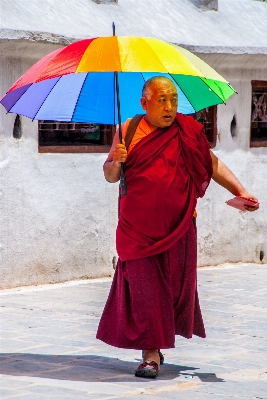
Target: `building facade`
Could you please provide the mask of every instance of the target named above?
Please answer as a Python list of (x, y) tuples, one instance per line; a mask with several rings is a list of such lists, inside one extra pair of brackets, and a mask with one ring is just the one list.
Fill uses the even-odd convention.
[[(43, 56), (61, 46), (86, 37), (111, 34), (111, 23), (115, 20), (118, 34), (128, 35), (152, 36), (184, 46), (207, 62), (229, 81), (238, 93), (230, 98), (225, 105), (218, 106), (216, 116), (216, 131), (213, 150), (233, 171), (247, 189), (259, 198), (261, 205), (257, 213), (242, 213), (224, 204), (232, 196), (212, 181), (205, 197), (198, 202), (198, 266), (235, 262), (267, 262), (267, 202), (266, 195), (267, 173), (267, 137), (265, 126), (267, 79), (267, 40), (257, 34), (261, 29), (261, 24), (267, 16), (267, 5), (261, 2), (236, 0), (234, 7), (232, 0), (225, 0), (197, 5), (191, 0), (181, 0), (179, 7), (174, 0), (162, 2), (125, 0), (109, 2), (96, 2), (92, 0), (73, 1), (67, 10), (60, 1), (53, 9), (50, 1), (31, 1), (23, 12), (20, 1), (13, 2), (13, 15), (9, 2), (2, 1), (2, 18), (0, 22), (0, 90), (2, 96), (18, 77)], [(107, 156), (108, 143), (96, 143), (93, 148), (79, 151), (44, 150), (38, 122), (23, 117), (5, 113), (5, 108), (0, 108), (0, 235), (1, 251), (0, 287), (5, 288), (24, 285), (58, 282), (74, 279), (93, 278), (112, 275), (117, 256), (115, 248), (115, 231), (117, 219), (118, 184), (108, 184), (104, 179), (102, 166)], [(237, 14), (248, 17), (246, 25), (248, 32), (241, 32), (241, 26), (234, 23)], [(168, 20), (169, 32), (162, 32), (162, 26)], [(86, 136), (95, 127), (83, 127)], [(173, 12), (163, 14), (166, 4)], [(63, 128), (57, 133), (66, 136)], [(153, 12), (145, 19), (149, 9)]]

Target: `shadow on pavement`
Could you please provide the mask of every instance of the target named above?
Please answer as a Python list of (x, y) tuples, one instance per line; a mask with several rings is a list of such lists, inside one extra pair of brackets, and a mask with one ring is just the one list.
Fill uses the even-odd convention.
[[(12, 353), (0, 353), (0, 374), (16, 376), (26, 376), (65, 380), (91, 382), (128, 382), (141, 381), (134, 376), (134, 371), (139, 363), (124, 361), (119, 359), (94, 355), (74, 356), (76, 355), (48, 355), (34, 354)], [(161, 367), (161, 371), (156, 380), (171, 380), (180, 376), (187, 378), (192, 378), (196, 375), (202, 382), (220, 382), (224, 381), (212, 373), (198, 373), (194, 372), (197, 368), (164, 363)]]

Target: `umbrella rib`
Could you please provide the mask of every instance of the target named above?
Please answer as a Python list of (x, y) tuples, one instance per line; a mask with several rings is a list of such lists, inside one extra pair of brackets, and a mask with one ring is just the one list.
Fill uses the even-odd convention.
[(200, 78), (202, 81), (209, 89), (210, 90), (219, 98), (223, 101), (224, 104), (226, 104), (224, 100), (220, 98), (221, 97), (217, 95), (219, 94), (215, 93), (215, 91), (211, 88), (210, 88), (204, 80), (200, 77)]
[(192, 103), (189, 99), (185, 92), (184, 91), (180, 86), (176, 80), (175, 81), (174, 77), (172, 77), (171, 73), (168, 73), (169, 77), (170, 75), (171, 77), (175, 82), (181, 91), (181, 93), (182, 91), (184, 95), (194, 110), (196, 111), (195, 108)]
[[(20, 99), (28, 90), (33, 84), (32, 82), (29, 87), (22, 95), (22, 96), (19, 97), (12, 106), (13, 107), (9, 107), (11, 108), (7, 111), (7, 113), (10, 112), (10, 111), (16, 104)], [(8, 91), (6, 94), (7, 96), (9, 93)], [(9, 92), (11, 93), (13, 92)], [(23, 115), (22, 113), (21, 115)]]
[(115, 116), (116, 112), (116, 92), (115, 85), (116, 75), (115, 77), (116, 72), (114, 70), (114, 78), (113, 82), (114, 86), (113, 88), (114, 98), (114, 114), (113, 112), (114, 116), (114, 127), (116, 124), (116, 114)]
[(57, 84), (62, 77), (63, 76), (59, 77), (59, 78), (54, 85), (47, 94), (44, 99), (42, 103), (38, 109), (34, 116), (34, 118), (32, 118), (32, 122), (34, 120), (39, 111), (43, 105), (45, 101), (51, 92)]
[(86, 81), (89, 74), (90, 73), (86, 73), (86, 76), (81, 87), (79, 94), (77, 97), (76, 103), (72, 114), (71, 121), (73, 121), (73, 117), (75, 113), (77, 106), (79, 98), (81, 94), (81, 93)]
[[(224, 100), (210, 87), (202, 78), (201, 76), (200, 78), (202, 81), (209, 89), (210, 90), (219, 98), (222, 100), (225, 105), (226, 105), (226, 100)], [(230, 87), (229, 83), (227, 81), (227, 85)], [(206, 79), (208, 78), (203, 78)]]
[(141, 72), (141, 75), (143, 79), (144, 83), (146, 82), (144, 76), (143, 77), (143, 72)]
[[(144, 85), (146, 81), (143, 75), (143, 72), (141, 72), (141, 76), (143, 79), (144, 83)], [(143, 92), (142, 95), (143, 97)]]

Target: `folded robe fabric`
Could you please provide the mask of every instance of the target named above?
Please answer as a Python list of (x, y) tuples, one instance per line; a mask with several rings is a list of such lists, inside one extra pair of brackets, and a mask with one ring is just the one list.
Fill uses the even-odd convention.
[(97, 338), (110, 345), (121, 348), (136, 349), (162, 349), (175, 347), (175, 335), (179, 335), (189, 339), (194, 335), (204, 338), (206, 336), (197, 291), (196, 251), (196, 233), (194, 219), (192, 217), (188, 230), (178, 241), (167, 250), (159, 254), (125, 262), (118, 261), (112, 285), (100, 322), (97, 333)]
[(197, 198), (203, 196), (212, 176), (212, 163), (209, 151), (209, 145), (205, 135), (203, 125), (199, 123), (190, 117), (177, 113), (176, 118), (170, 127), (157, 129), (141, 140), (133, 149), (128, 156), (125, 165), (125, 173), (127, 185), (127, 194), (121, 197), (120, 204), (120, 215), (117, 228), (116, 237), (117, 251), (121, 261), (138, 259), (160, 253), (168, 249), (185, 234), (191, 221)]

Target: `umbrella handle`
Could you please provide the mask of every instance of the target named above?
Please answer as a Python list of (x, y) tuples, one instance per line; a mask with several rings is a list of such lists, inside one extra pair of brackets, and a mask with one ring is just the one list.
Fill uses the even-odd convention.
[[(124, 164), (125, 163), (121, 162), (120, 183), (121, 195), (122, 196), (123, 196), (127, 194), (127, 188), (125, 175), (124, 168)], [(121, 123), (120, 114), (118, 120), (119, 124), (119, 140), (121, 144), (122, 142), (122, 132)], [(120, 112), (119, 101), (118, 104), (118, 113), (120, 113)]]
[(121, 169), (120, 180), (121, 196), (123, 196), (127, 194), (127, 188), (125, 175), (124, 170), (124, 163), (121, 163)]

